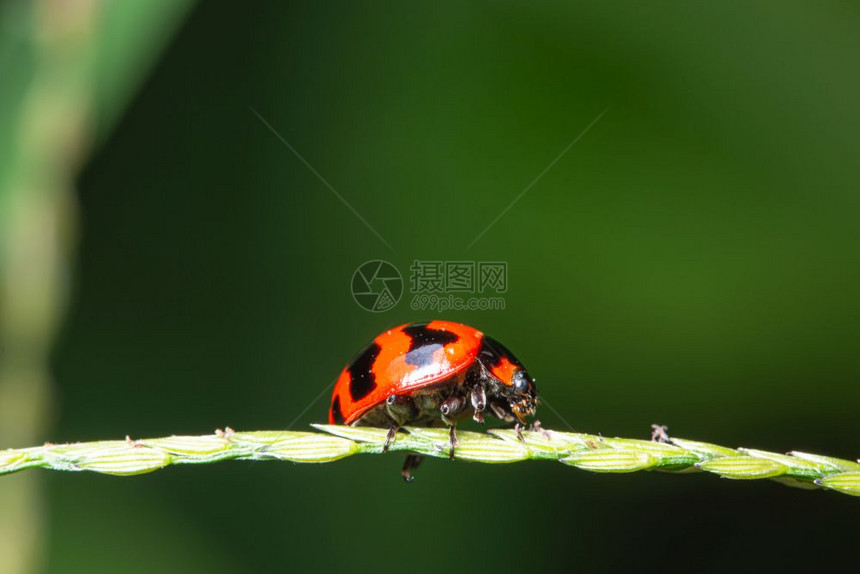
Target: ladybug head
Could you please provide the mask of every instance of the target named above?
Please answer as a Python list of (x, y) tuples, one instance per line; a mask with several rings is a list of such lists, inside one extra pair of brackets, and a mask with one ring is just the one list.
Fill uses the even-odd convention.
[(516, 371), (513, 376), (511, 382), (512, 391), (508, 398), (509, 405), (512, 412), (519, 422), (525, 424), (525, 417), (534, 416), (538, 399), (536, 388), (533, 378), (522, 368)]
[(496, 340), (485, 336), (480, 354), (480, 361), (484, 368), (484, 372), (493, 384), (489, 385), (489, 393), (493, 395), (494, 403), (508, 416), (515, 418), (524, 424), (526, 417), (534, 415), (538, 399), (536, 387), (534, 381), (523, 366), (509, 350)]

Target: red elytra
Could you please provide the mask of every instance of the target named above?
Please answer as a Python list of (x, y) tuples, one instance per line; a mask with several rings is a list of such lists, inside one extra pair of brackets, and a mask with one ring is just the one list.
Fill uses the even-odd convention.
[(461, 373), (472, 365), (480, 349), (483, 335), (480, 331), (462, 324), (444, 321), (435, 321), (425, 324), (405, 324), (389, 330), (376, 337), (341, 373), (335, 385), (329, 419), (330, 424), (351, 424), (357, 420), (367, 411), (385, 402), (389, 396), (406, 394), (444, 381)]

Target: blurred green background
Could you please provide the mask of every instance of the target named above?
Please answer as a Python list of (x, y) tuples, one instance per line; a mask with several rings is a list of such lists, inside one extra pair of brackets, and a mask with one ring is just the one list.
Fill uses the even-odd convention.
[[(375, 315), (360, 309), (349, 292), (353, 271), (366, 260), (385, 258), (407, 275), (413, 259), (508, 261), (509, 287), (504, 311), (447, 312), (443, 317), (474, 325), (506, 343), (531, 370), (543, 395), (578, 431), (647, 438), (651, 422), (668, 424), (671, 434), (728, 445), (817, 452), (850, 458), (860, 455), (857, 404), (860, 394), (860, 238), (857, 158), (860, 151), (859, 9), (855, 2), (782, 2), (737, 3), (677, 2), (476, 2), (200, 3), (186, 13), (177, 5), (102, 24), (86, 110), (87, 154), (70, 166), (78, 234), (68, 280), (56, 279), (70, 299), (50, 356), (53, 398), (42, 400), (45, 423), (30, 439), (38, 442), (205, 433), (226, 425), (245, 430), (285, 428), (329, 383), (357, 349), (386, 327), (440, 315), (410, 310), (408, 293), (393, 310)], [(484, 567), (570, 571), (777, 569), (815, 567), (854, 553), (858, 501), (833, 494), (790, 489), (768, 482), (734, 483), (707, 476), (596, 476), (552, 464), (472, 465), (428, 460), (410, 486), (399, 481), (400, 456), (356, 457), (331, 465), (245, 464), (181, 467), (133, 479), (32, 471), (0, 479), (0, 493), (34, 479), (44, 511), (34, 568), (49, 572), (255, 572), (305, 568), (467, 572)], [(29, 8), (5, 6), (0, 135), (7, 168), (20, 144), (12, 129), (35, 76), (28, 41)], [(608, 112), (472, 249), (466, 246), (605, 108)], [(395, 249), (389, 251), (249, 109), (256, 109)], [(326, 420), (326, 398), (300, 418), (297, 427)], [(546, 408), (538, 416), (551, 429), (566, 425)], [(0, 435), (0, 447), (22, 445)]]

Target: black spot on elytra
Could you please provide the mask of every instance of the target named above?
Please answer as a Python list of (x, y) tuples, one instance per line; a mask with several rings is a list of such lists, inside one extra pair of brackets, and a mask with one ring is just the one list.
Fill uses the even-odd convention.
[(375, 376), (372, 371), (372, 367), (381, 350), (381, 346), (374, 342), (363, 351), (350, 365), (347, 370), (350, 376), (349, 390), (353, 401), (359, 401), (370, 393), (376, 386)]
[(522, 365), (516, 357), (503, 345), (499, 342), (489, 337), (484, 336), (480, 353), (481, 361), (488, 367), (494, 367), (499, 365), (504, 357), (511, 363), (522, 368)]
[(334, 400), (331, 407), (332, 418), (333, 418), (335, 424), (343, 424), (345, 420), (341, 408), (339, 395)]
[(403, 332), (407, 334), (411, 339), (410, 347), (405, 357), (406, 363), (419, 367), (431, 364), (433, 360), (434, 353), (448, 344), (453, 343), (459, 340), (459, 336), (454, 333), (446, 331), (427, 328), (427, 323), (417, 323), (404, 328)]

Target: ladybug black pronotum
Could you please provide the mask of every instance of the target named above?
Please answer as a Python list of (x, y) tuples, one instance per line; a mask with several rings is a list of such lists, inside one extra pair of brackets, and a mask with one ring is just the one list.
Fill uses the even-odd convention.
[[(534, 415), (538, 399), (534, 381), (522, 365), (506, 347), (472, 327), (449, 321), (433, 321), (426, 323), (410, 323), (389, 330), (376, 337), (341, 373), (335, 385), (329, 415), (330, 424), (364, 425), (390, 428), (385, 445), (386, 451), (399, 427), (406, 424), (433, 425), (442, 422), (450, 428), (451, 457), (457, 444), (455, 426), (458, 419), (470, 415), (479, 423), (483, 423), (484, 414), (488, 413), (507, 422), (515, 422), (519, 432), (526, 423), (526, 417)], [(409, 455), (401, 473), (406, 481), (412, 480), (411, 472), (421, 461), (421, 455)]]

